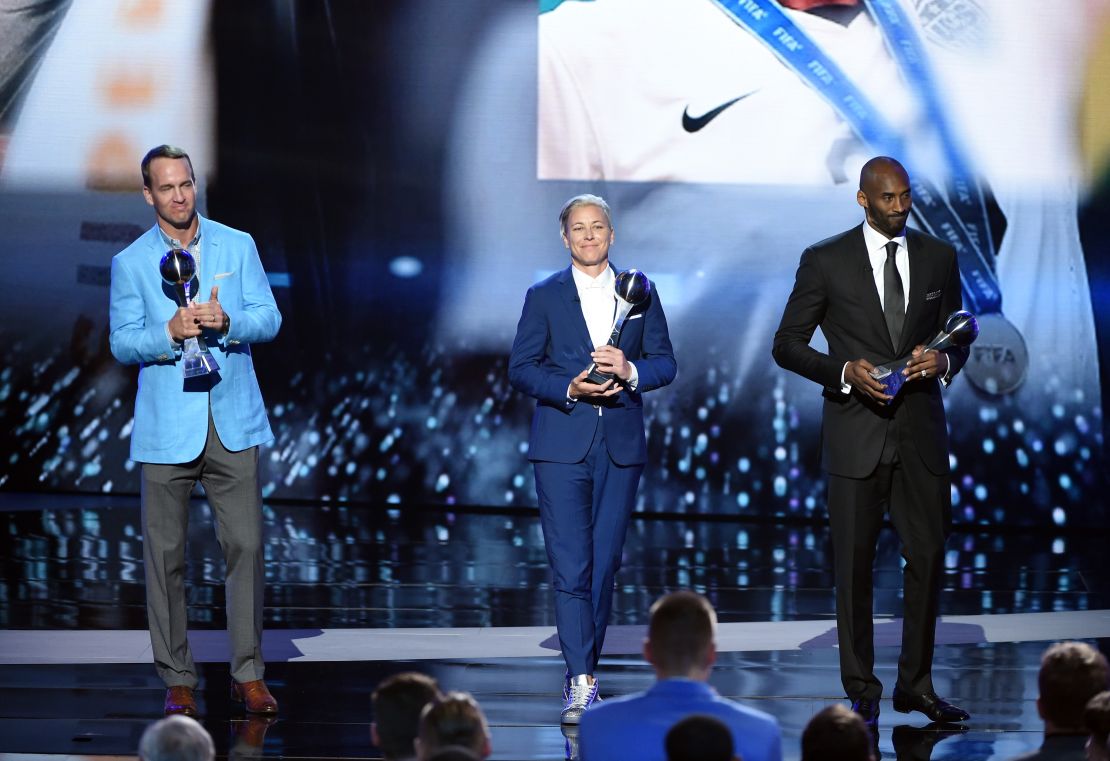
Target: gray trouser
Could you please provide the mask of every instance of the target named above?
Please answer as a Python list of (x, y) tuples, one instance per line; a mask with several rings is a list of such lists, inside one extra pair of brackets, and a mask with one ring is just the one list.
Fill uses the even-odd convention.
[(258, 446), (238, 452), (227, 451), (220, 441), (210, 416), (208, 436), (204, 451), (195, 461), (181, 464), (142, 464), (142, 513), (148, 620), (156, 670), (167, 686), (196, 686), (198, 679), (187, 637), (187, 614), (184, 581), (190, 492), (198, 479), (203, 486), (216, 523), (217, 536), (226, 562), (226, 605), (231, 655), (231, 677), (239, 683), (263, 678), (264, 666), (261, 651), (264, 579), (262, 533), (261, 494), (258, 476)]

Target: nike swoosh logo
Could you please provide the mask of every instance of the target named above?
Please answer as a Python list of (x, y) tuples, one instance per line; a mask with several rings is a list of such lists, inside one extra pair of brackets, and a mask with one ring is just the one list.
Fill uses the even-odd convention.
[(688, 106), (684, 110), (682, 118), (682, 126), (685, 131), (692, 134), (702, 129), (729, 107), (739, 101), (757, 92), (753, 91), (737, 97), (720, 105), (713, 109), (697, 117), (691, 116), (688, 112)]

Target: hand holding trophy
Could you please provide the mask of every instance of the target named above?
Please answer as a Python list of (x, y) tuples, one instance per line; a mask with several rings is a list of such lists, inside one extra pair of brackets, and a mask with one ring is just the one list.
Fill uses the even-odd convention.
[[(185, 308), (192, 304), (191, 288), (196, 272), (196, 262), (193, 256), (185, 250), (175, 248), (167, 252), (160, 261), (159, 268), (162, 279), (173, 288), (179, 306)], [(206, 345), (203, 335), (185, 339), (184, 343), (182, 369), (184, 378), (204, 376), (219, 370), (218, 364)]]
[[(954, 346), (963, 347), (970, 346), (978, 336), (979, 330), (976, 318), (970, 312), (959, 310), (951, 314), (947, 319), (943, 330), (925, 347), (924, 351), (941, 350)], [(908, 357), (898, 361), (886, 363), (871, 370), (870, 375), (884, 385), (887, 394), (894, 398), (907, 379), (903, 372), (911, 358)]]
[[(611, 335), (606, 344), (617, 347), (624, 323), (633, 308), (647, 300), (651, 291), (651, 283), (642, 271), (635, 269), (629, 269), (618, 274), (615, 279), (615, 291), (617, 303)], [(590, 365), (586, 380), (595, 384), (603, 384), (613, 378), (612, 374), (600, 371), (594, 363)]]

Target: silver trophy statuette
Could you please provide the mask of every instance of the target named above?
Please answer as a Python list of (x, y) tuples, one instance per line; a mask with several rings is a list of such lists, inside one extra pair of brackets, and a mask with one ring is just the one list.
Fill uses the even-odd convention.
[[(968, 347), (975, 341), (979, 333), (979, 327), (975, 316), (969, 312), (961, 310), (952, 313), (947, 319), (943, 330), (925, 347), (925, 351), (934, 350), (941, 350), (952, 347)], [(884, 385), (886, 394), (895, 397), (907, 378), (902, 373), (911, 358), (907, 357), (901, 360), (886, 363), (873, 369), (869, 374)]]
[[(616, 308), (612, 330), (607, 345), (617, 346), (623, 326), (632, 309), (650, 298), (651, 284), (647, 277), (641, 270), (629, 269), (618, 274), (615, 279)], [(591, 383), (603, 384), (613, 378), (612, 374), (599, 371), (596, 364), (590, 364), (586, 380)]]
[[(196, 261), (190, 253), (182, 249), (175, 248), (167, 252), (160, 261), (159, 269), (162, 279), (173, 288), (179, 307), (186, 307), (192, 303), (191, 285), (196, 273)], [(202, 336), (187, 338), (184, 343), (182, 369), (184, 378), (204, 376), (219, 370), (218, 364), (206, 345)]]

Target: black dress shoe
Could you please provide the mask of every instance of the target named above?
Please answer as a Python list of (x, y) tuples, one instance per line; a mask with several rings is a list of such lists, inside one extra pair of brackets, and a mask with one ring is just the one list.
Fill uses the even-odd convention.
[(925, 693), (917, 695), (907, 695), (896, 688), (893, 695), (893, 706), (896, 711), (903, 713), (917, 711), (923, 714), (933, 722), (949, 724), (967, 721), (970, 717), (969, 713), (932, 693)]
[(880, 712), (880, 704), (878, 699), (868, 699), (865, 698), (852, 701), (851, 710), (861, 716), (866, 724), (870, 726), (876, 726)]

